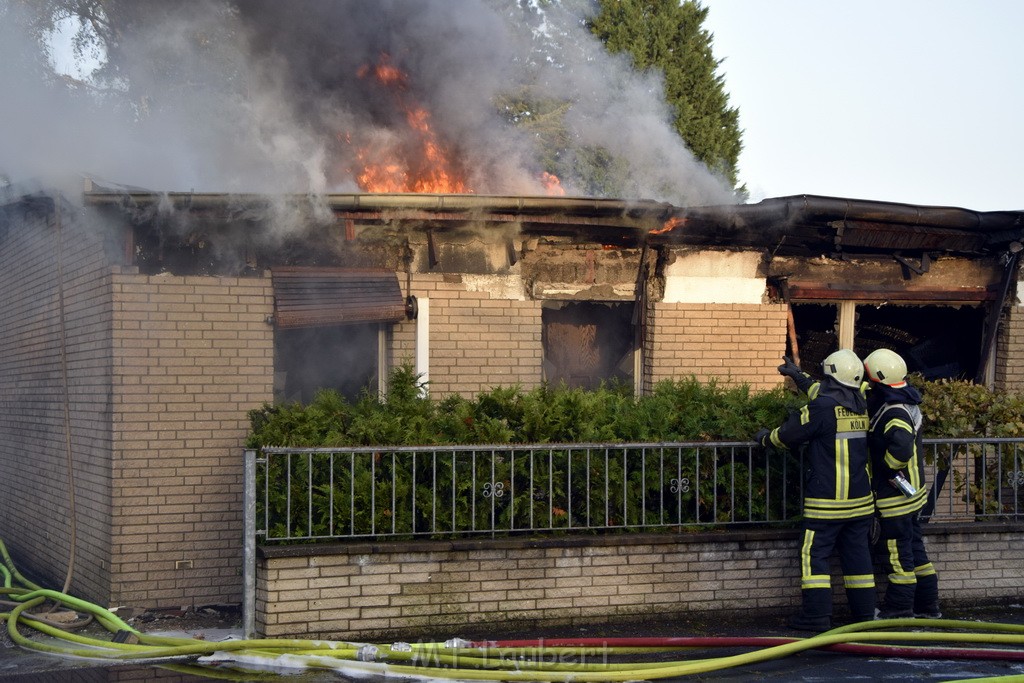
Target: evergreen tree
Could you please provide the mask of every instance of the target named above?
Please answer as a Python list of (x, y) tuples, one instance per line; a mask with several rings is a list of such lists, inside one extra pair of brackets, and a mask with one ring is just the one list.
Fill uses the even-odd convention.
[(664, 73), (665, 97), (675, 111), (674, 126), (693, 153), (711, 169), (725, 177), (735, 186), (737, 181), (737, 164), (742, 145), (737, 109), (729, 106), (723, 78), (717, 71), (722, 61), (715, 59), (712, 49), (713, 36), (702, 27), (708, 12), (697, 0), (605, 0), (599, 0), (600, 12), (593, 18), (590, 28), (603, 41), (610, 52), (629, 52), (636, 70), (657, 69)]

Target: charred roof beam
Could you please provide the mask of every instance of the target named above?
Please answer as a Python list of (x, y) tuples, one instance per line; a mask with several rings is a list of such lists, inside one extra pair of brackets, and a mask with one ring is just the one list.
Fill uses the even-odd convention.
[(958, 229), (883, 222), (845, 219), (828, 222), (829, 227), (835, 231), (834, 240), (836, 248), (840, 250), (850, 247), (909, 250), (934, 250), (968, 252), (978, 252), (984, 250), (988, 242), (985, 234)]
[(892, 255), (892, 258), (900, 264), (904, 280), (912, 279), (911, 273), (915, 273), (918, 275), (924, 275), (930, 268), (930, 258), (929, 253), (925, 252), (921, 254), (920, 265), (915, 265), (910, 261), (898, 253)]

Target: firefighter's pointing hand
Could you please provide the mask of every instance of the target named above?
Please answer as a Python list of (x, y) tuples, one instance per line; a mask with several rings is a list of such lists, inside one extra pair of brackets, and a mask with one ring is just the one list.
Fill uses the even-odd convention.
[(778, 372), (783, 375), (794, 379), (795, 380), (803, 375), (803, 373), (798, 365), (797, 365), (787, 356), (783, 356), (783, 364), (778, 366)]

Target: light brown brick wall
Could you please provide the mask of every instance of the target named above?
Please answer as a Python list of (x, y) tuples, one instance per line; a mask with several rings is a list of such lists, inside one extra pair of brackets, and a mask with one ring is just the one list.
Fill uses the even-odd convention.
[(1016, 305), (1011, 308), (1009, 314), (1002, 322), (998, 336), (995, 375), (995, 385), (998, 390), (1024, 392), (1024, 305)]
[[(454, 392), (470, 396), (496, 386), (519, 385), (529, 390), (542, 382), (541, 301), (497, 299), (485, 291), (469, 291), (457, 275), (420, 274), (413, 277), (412, 290), (415, 296), (430, 299), (430, 389), (435, 399)], [(655, 303), (651, 307), (643, 370), (645, 391), (662, 379), (679, 379), (695, 375), (702, 383), (713, 379), (730, 385), (747, 384), (754, 389), (768, 389), (778, 386), (781, 380), (776, 368), (786, 350), (786, 310), (784, 305), (709, 304), (674, 304)], [(406, 320), (394, 326), (390, 363), (412, 362), (415, 352), (415, 322)]]
[(786, 351), (787, 318), (785, 305), (779, 304), (676, 304), (656, 303), (651, 306), (645, 358), (645, 391), (661, 380), (686, 378), (692, 375), (702, 382), (713, 380), (730, 385), (747, 384), (753, 389), (770, 389), (779, 385), (782, 379), (776, 369)]
[[(46, 587), (62, 589), (69, 567), (73, 563), (71, 594), (105, 605), (108, 598), (109, 510), (111, 426), (111, 321), (109, 269), (104, 265), (100, 240), (74, 222), (69, 211), (58, 217), (37, 207), (26, 215), (14, 209), (6, 215), (0, 243), (0, 505), (0, 534), (18, 569)], [(63, 287), (63, 323), (61, 313), (61, 283)], [(65, 422), (65, 395), (69, 419)]]
[(940, 578), (940, 599), (953, 604), (969, 605), (1011, 599), (1018, 600), (1024, 580), (1024, 532), (1010, 528), (995, 528), (988, 532), (980, 532), (967, 525), (939, 527), (936, 532), (926, 537), (930, 554)]
[(112, 537), (112, 599), (116, 604), (145, 607), (239, 602), (241, 595), (242, 446), (249, 427), (246, 412), (272, 400), (273, 330), (266, 320), (273, 310), (270, 278), (145, 276), (127, 273), (113, 276), (114, 340), (114, 427)]
[[(519, 385), (528, 390), (540, 384), (542, 379), (541, 306), (539, 301), (497, 298), (490, 291), (470, 291), (458, 275), (416, 274), (412, 281), (412, 293), (419, 298), (429, 298), (430, 324), (429, 385), (431, 396), (437, 399), (454, 393), (470, 397), (494, 387)], [(415, 321), (403, 321), (395, 326), (392, 336), (391, 363), (412, 362), (415, 354)]]
[[(360, 544), (308, 550), (265, 548), (257, 565), (256, 631), (268, 637), (310, 637), (351, 640), (358, 639), (429, 636), (440, 639), (480, 632), (484, 628), (539, 628), (642, 618), (673, 617), (683, 612), (772, 610), (785, 613), (800, 605), (798, 549), (801, 536), (796, 530), (719, 535), (701, 534), (592, 539), (570, 543), (552, 541), (427, 542), (389, 545)], [(925, 541), (939, 574), (942, 602), (967, 604), (1018, 597), (1024, 578), (1024, 532), (1005, 528), (984, 530), (931, 527)], [(833, 587), (837, 614), (845, 610), (839, 568), (833, 568)], [(879, 591), (885, 587), (879, 572)]]

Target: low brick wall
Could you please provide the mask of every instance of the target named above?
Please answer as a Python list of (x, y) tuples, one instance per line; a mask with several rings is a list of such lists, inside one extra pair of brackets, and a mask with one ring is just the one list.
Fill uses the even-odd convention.
[[(264, 637), (305, 637), (368, 640), (428, 636), (437, 639), (495, 630), (526, 629), (676, 616), (681, 612), (790, 610), (799, 605), (798, 530), (570, 538), (535, 540), (474, 540), (344, 544), (261, 548), (258, 555), (256, 629)], [(1024, 581), (1024, 526), (975, 525), (969, 527), (928, 525), (926, 542), (939, 576), (943, 603), (984, 603), (1018, 598)], [(837, 566), (833, 572), (838, 616), (845, 607)]]

